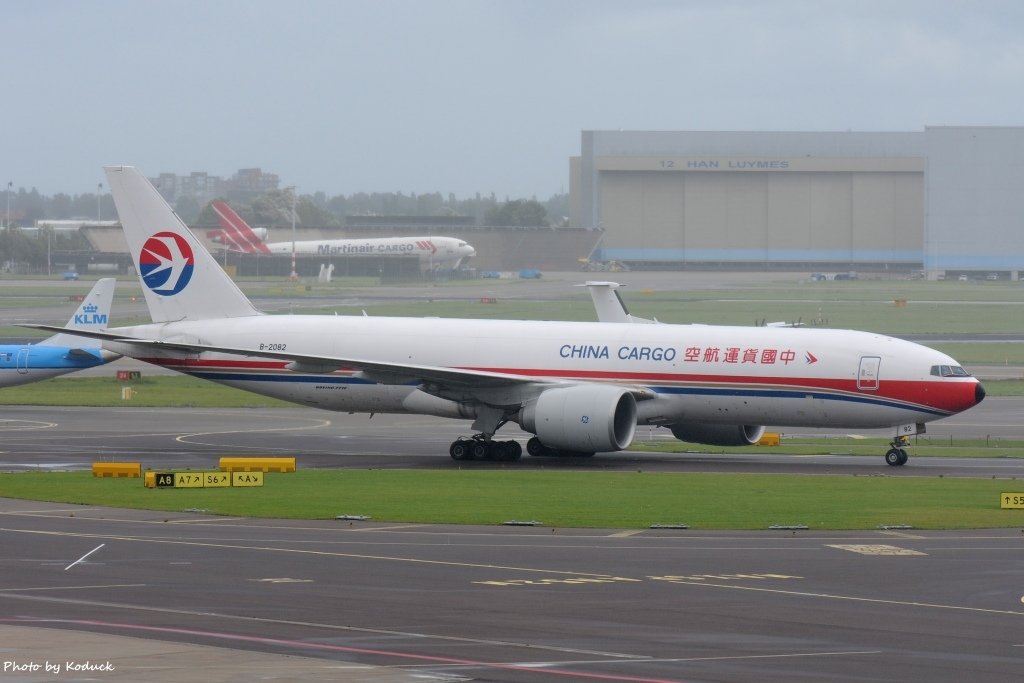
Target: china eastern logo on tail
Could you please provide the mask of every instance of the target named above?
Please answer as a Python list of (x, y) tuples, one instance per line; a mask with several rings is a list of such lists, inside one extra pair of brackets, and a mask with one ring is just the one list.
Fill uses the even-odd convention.
[(146, 286), (155, 293), (164, 296), (175, 295), (183, 290), (192, 277), (195, 261), (192, 249), (182, 237), (170, 232), (159, 232), (148, 238), (142, 248), (139, 258), (140, 274)]

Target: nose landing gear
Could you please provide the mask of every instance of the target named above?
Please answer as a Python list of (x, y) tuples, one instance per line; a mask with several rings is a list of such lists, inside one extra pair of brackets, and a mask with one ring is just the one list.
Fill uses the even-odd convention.
[(885, 460), (888, 465), (893, 466), (901, 466), (905, 465), (909, 457), (905, 447), (909, 445), (909, 437), (904, 435), (900, 435), (895, 437), (890, 444), (890, 448), (885, 455)]

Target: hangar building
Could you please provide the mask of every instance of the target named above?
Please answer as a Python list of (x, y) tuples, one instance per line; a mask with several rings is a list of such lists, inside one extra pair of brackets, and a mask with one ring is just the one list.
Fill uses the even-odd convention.
[(985, 271), (1016, 279), (1024, 266), (1024, 127), (926, 127), (923, 132), (711, 132), (583, 131), (580, 157), (570, 159), (570, 226), (603, 230), (603, 238), (591, 258), (649, 268), (669, 268), (714, 266), (854, 270), (925, 270), (931, 278), (950, 273)]

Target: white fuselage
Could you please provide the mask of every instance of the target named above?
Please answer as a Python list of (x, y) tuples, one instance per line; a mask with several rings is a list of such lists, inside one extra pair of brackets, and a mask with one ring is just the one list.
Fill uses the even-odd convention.
[(293, 253), (299, 256), (311, 256), (357, 258), (388, 258), (405, 257), (418, 259), (422, 267), (430, 268), (449, 267), (456, 268), (462, 261), (476, 255), (474, 248), (464, 241), (449, 237), (395, 237), (391, 238), (342, 239), (273, 242), (265, 244), (271, 255), (289, 255)]
[[(290, 315), (271, 315), (144, 325), (110, 330), (127, 336), (324, 357), (382, 361), (398, 365), (455, 368), (529, 378), (538, 383), (591, 382), (642, 388), (652, 399), (638, 401), (638, 423), (659, 424), (700, 421), (712, 423), (819, 427), (874, 428), (931, 421), (975, 406), (977, 380), (970, 376), (942, 377), (934, 368), (957, 365), (949, 356), (917, 344), (873, 333), (805, 328), (756, 328), (692, 325), (635, 325), (592, 323)], [(298, 403), (332, 410), (362, 412), (423, 412), (464, 417), (449, 409), (424, 410), (416, 383), (377, 383), (373, 376), (347, 369), (324, 372), (298, 372), (283, 360), (211, 353), (146, 352), (117, 343), (104, 343), (109, 349), (210, 380)]]

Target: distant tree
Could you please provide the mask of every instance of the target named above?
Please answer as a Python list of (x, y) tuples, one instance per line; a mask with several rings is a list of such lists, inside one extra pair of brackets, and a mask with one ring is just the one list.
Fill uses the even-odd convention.
[[(233, 210), (253, 227), (287, 227), (291, 225), (292, 195), (287, 191), (281, 190), (258, 195), (249, 206), (238, 202), (230, 203)], [(336, 227), (341, 223), (330, 211), (318, 205), (315, 196), (303, 195), (296, 198), (296, 226)], [(194, 224), (206, 226), (219, 226), (219, 219), (209, 203), (198, 214)]]
[(551, 217), (551, 223), (557, 226), (564, 226), (568, 225), (569, 208), (569, 195), (565, 193), (554, 195), (543, 203), (548, 216)]
[(46, 246), (45, 237), (42, 242), (29, 236), (22, 230), (18, 228), (8, 228), (0, 231), (0, 262), (6, 261), (17, 262), (26, 262), (34, 264), (45, 262), (45, 252)]
[[(550, 222), (560, 225), (568, 212), (568, 195), (555, 195), (545, 201), (529, 200), (499, 201), (494, 194), (484, 195), (478, 193), (466, 199), (458, 199), (454, 193), (423, 193), (381, 192), (331, 196), (318, 192), (299, 197), (297, 204), (298, 223), (309, 226), (340, 226), (346, 215), (472, 216), (477, 224), (546, 225)], [(115, 221), (117, 214), (110, 192), (73, 195), (59, 193), (51, 197), (42, 196), (34, 189), (11, 192), (12, 217), (17, 216), (19, 224), (27, 225), (38, 219), (97, 219), (97, 199), (100, 218)], [(249, 224), (282, 226), (290, 225), (291, 195), (282, 190), (259, 196), (250, 204), (233, 203), (233, 207)], [(217, 226), (216, 215), (206, 206), (200, 206), (196, 201), (183, 199), (174, 208), (186, 223), (208, 226)]]
[(198, 201), (194, 196), (186, 195), (181, 197), (175, 202), (174, 209), (183, 222), (190, 224), (194, 223), (200, 214), (200, 206)]
[(46, 217), (45, 205), (46, 201), (44, 197), (40, 195), (36, 188), (32, 188), (29, 192), (23, 188), (18, 191), (16, 198), (12, 199), (12, 204), (16, 204), (21, 211), (22, 218), (20, 223), (25, 226), (32, 226), (36, 221)]
[(69, 219), (74, 217), (72, 210), (72, 199), (69, 195), (62, 193), (58, 193), (51, 198), (50, 203), (50, 207), (48, 211), (48, 218), (56, 220)]
[(487, 224), (497, 226), (548, 226), (545, 207), (535, 200), (514, 200), (505, 202), (488, 211), (485, 218)]

